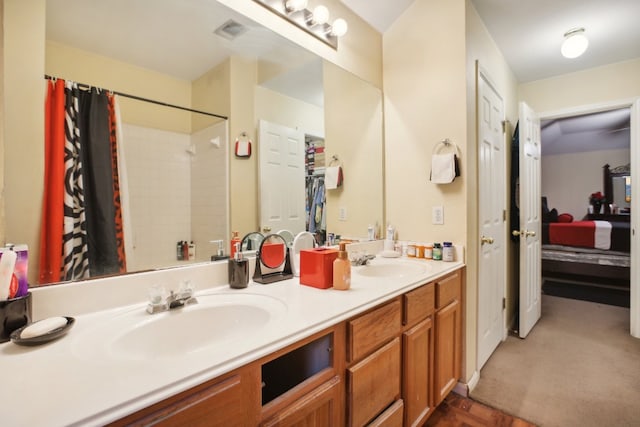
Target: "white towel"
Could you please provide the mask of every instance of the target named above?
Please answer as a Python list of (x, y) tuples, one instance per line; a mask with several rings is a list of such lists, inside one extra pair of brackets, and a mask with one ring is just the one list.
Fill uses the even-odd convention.
[(594, 221), (595, 225), (594, 247), (598, 249), (609, 250), (611, 246), (611, 234), (612, 226), (610, 222), (604, 221)]
[(453, 182), (455, 175), (455, 153), (450, 153), (446, 154), (432, 154), (431, 182), (438, 184), (445, 184)]
[(330, 166), (325, 168), (325, 189), (329, 190), (338, 188), (342, 183), (342, 174), (340, 166)]

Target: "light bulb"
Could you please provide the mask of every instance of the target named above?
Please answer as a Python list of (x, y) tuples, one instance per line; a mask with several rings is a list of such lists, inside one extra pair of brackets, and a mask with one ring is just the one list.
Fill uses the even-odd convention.
[(338, 37), (342, 37), (348, 30), (348, 26), (347, 22), (343, 19), (342, 18), (338, 18), (333, 22), (331, 31), (331, 35)]
[(312, 25), (322, 25), (328, 22), (329, 18), (329, 10), (324, 5), (320, 5), (313, 8), (312, 19)]
[(589, 42), (587, 38), (584, 34), (584, 27), (579, 29), (571, 30), (565, 33), (565, 39), (563, 43), (561, 48), (561, 52), (564, 57), (572, 59), (578, 57), (583, 54), (586, 50), (588, 46)]
[(285, 5), (285, 9), (289, 12), (293, 12), (305, 9), (307, 6), (308, 1), (306, 0), (286, 0)]

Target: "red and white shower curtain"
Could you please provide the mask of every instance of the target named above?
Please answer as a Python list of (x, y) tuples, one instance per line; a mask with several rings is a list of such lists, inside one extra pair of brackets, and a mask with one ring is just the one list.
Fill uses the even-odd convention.
[(114, 96), (96, 88), (80, 89), (77, 84), (59, 79), (48, 83), (45, 124), (45, 187), (43, 203), (39, 280), (41, 284), (65, 280), (73, 280), (127, 271), (120, 199), (120, 181), (118, 171), (118, 139), (117, 104)]

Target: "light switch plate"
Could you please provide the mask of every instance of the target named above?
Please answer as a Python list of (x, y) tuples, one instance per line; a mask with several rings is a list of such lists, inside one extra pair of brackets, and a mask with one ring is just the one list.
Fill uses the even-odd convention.
[(346, 221), (347, 219), (347, 211), (346, 207), (339, 207), (338, 218), (338, 220), (342, 221)]
[(439, 225), (443, 225), (444, 223), (444, 217), (443, 206), (434, 206), (432, 209), (432, 224)]

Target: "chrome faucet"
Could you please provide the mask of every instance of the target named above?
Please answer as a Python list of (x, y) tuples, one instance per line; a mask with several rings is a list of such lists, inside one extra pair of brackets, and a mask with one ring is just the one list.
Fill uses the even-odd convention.
[(154, 286), (150, 291), (150, 300), (146, 310), (148, 313), (153, 314), (178, 308), (197, 303), (197, 299), (193, 296), (194, 292), (194, 289), (189, 282), (183, 282), (177, 292), (171, 290), (168, 296), (165, 297), (166, 293), (163, 287)]
[(368, 265), (369, 261), (375, 258), (375, 255), (370, 255), (365, 253), (362, 255), (359, 254), (355, 252), (351, 259), (351, 262), (353, 266), (361, 266)]

